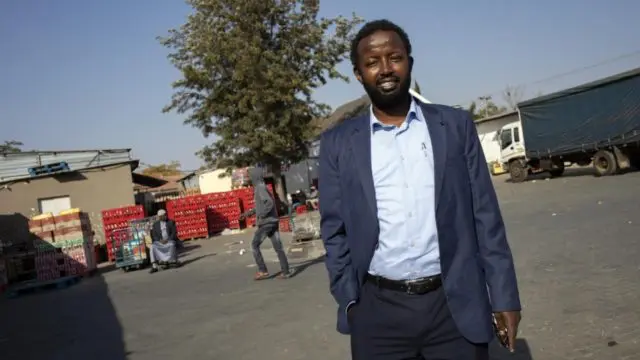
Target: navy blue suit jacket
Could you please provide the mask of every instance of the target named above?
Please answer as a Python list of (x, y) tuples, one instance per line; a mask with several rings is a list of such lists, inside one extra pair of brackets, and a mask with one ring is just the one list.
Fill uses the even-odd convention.
[[(463, 336), (473, 343), (488, 343), (494, 336), (491, 324), (491, 311), (515, 311), (521, 309), (514, 265), (497, 199), (474, 123), (468, 112), (441, 105), (423, 104), (422, 108), (431, 138), (434, 156), (437, 225), (438, 229), (443, 285), (454, 320)], [(377, 244), (379, 233), (374, 185), (371, 167), (370, 118), (369, 113), (346, 121), (322, 134), (320, 147), (319, 178), (321, 233), (326, 249), (326, 264), (329, 274), (331, 292), (338, 304), (338, 331), (344, 334), (350, 333), (345, 308), (350, 301), (357, 300)]]

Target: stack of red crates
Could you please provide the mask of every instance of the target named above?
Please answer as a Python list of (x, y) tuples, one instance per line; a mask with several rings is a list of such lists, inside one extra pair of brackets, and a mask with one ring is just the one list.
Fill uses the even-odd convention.
[(168, 217), (175, 221), (179, 240), (208, 237), (208, 229), (206, 213), (206, 208), (207, 204), (206, 199), (201, 195), (195, 195), (176, 199), (168, 200), (166, 203)]
[[(189, 196), (167, 201), (166, 205), (169, 218), (175, 221), (179, 240), (202, 238), (219, 233), (225, 229), (238, 229), (242, 227), (239, 218), (241, 213), (249, 210), (255, 207), (254, 201), (253, 188), (249, 187), (230, 191)], [(246, 219), (246, 226), (255, 226), (256, 220), (255, 215)], [(268, 183), (267, 188), (273, 197), (273, 186)]]
[(241, 203), (239, 198), (232, 192), (222, 192), (220, 193), (213, 193), (202, 195), (208, 199), (208, 203), (206, 212), (209, 234), (213, 235), (222, 232), (225, 228), (234, 229), (240, 229), (240, 223), (239, 219), (241, 212)]
[(107, 248), (108, 259), (112, 262), (115, 261), (115, 251), (118, 245), (123, 239), (114, 239), (113, 237), (115, 232), (115, 237), (126, 232), (116, 232), (118, 230), (128, 229), (129, 225), (129, 221), (134, 220), (141, 219), (145, 217), (143, 205), (131, 205), (125, 207), (103, 210), (102, 215), (103, 226)]
[(195, 195), (167, 201), (167, 211), (170, 218), (175, 221), (178, 233), (178, 237), (182, 240), (207, 237), (211, 234), (216, 234), (227, 228), (235, 229), (240, 228), (239, 217), (241, 212), (240, 201), (236, 195), (232, 192), (223, 192), (200, 195)]

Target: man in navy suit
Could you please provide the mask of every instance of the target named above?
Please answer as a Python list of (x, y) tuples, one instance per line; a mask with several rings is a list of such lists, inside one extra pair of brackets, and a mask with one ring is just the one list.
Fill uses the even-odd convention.
[(338, 304), (338, 331), (350, 335), (353, 360), (449, 359), (454, 360), (488, 359), (488, 343), (493, 339), (492, 314), (496, 317), (499, 329), (506, 329), (512, 352), (521, 310), (514, 265), (498, 203), (473, 120), (468, 112), (441, 105), (423, 104), (409, 94), (413, 61), (409, 36), (399, 27), (385, 19), (366, 23), (352, 42), (351, 59), (355, 75), (371, 99), (372, 109), (362, 116), (347, 120), (322, 134), (320, 149), (319, 184), (322, 238), (325, 244), (331, 291)]

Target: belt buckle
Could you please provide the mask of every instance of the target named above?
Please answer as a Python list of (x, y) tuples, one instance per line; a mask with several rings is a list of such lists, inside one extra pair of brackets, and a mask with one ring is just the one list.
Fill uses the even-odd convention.
[(409, 295), (414, 295), (418, 294), (418, 290), (417, 292), (414, 288), (416, 285), (416, 283), (412, 281), (410, 281), (405, 283), (405, 293)]
[(422, 279), (419, 281), (414, 281), (410, 283), (407, 284), (407, 292), (408, 294), (417, 295), (423, 294), (430, 291), (428, 290), (433, 284), (433, 280), (429, 279)]

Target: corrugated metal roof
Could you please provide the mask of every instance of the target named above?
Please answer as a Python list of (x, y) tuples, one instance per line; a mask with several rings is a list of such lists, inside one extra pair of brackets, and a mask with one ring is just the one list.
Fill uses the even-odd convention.
[(77, 171), (85, 169), (113, 165), (133, 160), (130, 154), (130, 149), (108, 149), (106, 150), (57, 151), (33, 151), (17, 153), (10, 153), (0, 154), (0, 182), (14, 181), (31, 178), (28, 169), (34, 167), (61, 162), (67, 162), (71, 171)]
[(509, 116), (516, 115), (517, 115), (517, 111), (508, 111), (503, 113), (475, 120), (474, 122), (477, 124), (487, 122), (504, 118)]
[(358, 114), (358, 110), (367, 110), (371, 103), (369, 99), (368, 95), (365, 94), (359, 98), (344, 104), (338, 107), (329, 117), (322, 119), (318, 119), (314, 120), (313, 125), (317, 127), (321, 133), (322, 132), (331, 127), (345, 120)]

